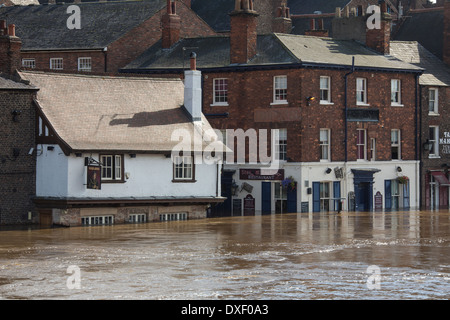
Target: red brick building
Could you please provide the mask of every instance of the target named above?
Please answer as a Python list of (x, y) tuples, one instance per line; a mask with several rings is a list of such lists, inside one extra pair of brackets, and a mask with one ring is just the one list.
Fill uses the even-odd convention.
[[(232, 140), (237, 129), (241, 129), (250, 136), (252, 131), (262, 134), (257, 141), (258, 149), (251, 149), (254, 140), (245, 143), (247, 150), (244, 163), (229, 162), (225, 164), (224, 181), (234, 187), (229, 207), (235, 206), (235, 215), (254, 213), (338, 210), (342, 202), (345, 210), (396, 209), (418, 205), (418, 175), (417, 134), (418, 126), (417, 81), (422, 69), (386, 55), (389, 51), (389, 39), (384, 36), (390, 22), (387, 13), (382, 23), (388, 26), (384, 29), (367, 33), (367, 42), (372, 48), (347, 40), (282, 34), (256, 35), (257, 14), (250, 0), (236, 1), (235, 8), (230, 14), (231, 31), (229, 36), (184, 39), (174, 44), (170, 51), (164, 51), (158, 43), (121, 71), (131, 73), (162, 74), (180, 75), (183, 68), (181, 56), (184, 48), (188, 47), (197, 53), (197, 64), (203, 75), (203, 111), (214, 128), (232, 131)], [(262, 155), (273, 155), (272, 160), (279, 160), (278, 173), (263, 175)], [(282, 188), (291, 177), (295, 181), (296, 189)], [(253, 198), (254, 204), (253, 210), (246, 206)], [(268, 149), (260, 143), (268, 140)], [(244, 24), (248, 30), (242, 32)], [(226, 142), (230, 146), (229, 135)]]
[[(16, 24), (17, 34), (22, 40), (22, 64), (24, 68), (44, 71), (71, 72), (113, 73), (136, 58), (147, 48), (163, 38), (168, 44), (184, 37), (208, 36), (216, 34), (209, 26), (190, 9), (190, 1), (172, 0), (153, 0), (151, 1), (139, 1), (75, 3), (80, 9), (80, 29), (72, 29), (68, 27), (76, 17), (68, 8), (71, 4), (64, 3), (27, 6), (16, 6), (0, 8), (0, 20), (5, 20), (7, 24)], [(164, 32), (170, 24), (171, 33)]]
[(13, 25), (5, 29), (3, 25), (0, 29), (0, 120), (1, 125), (0, 130), (1, 137), (0, 142), (0, 177), (1, 181), (0, 192), (0, 225), (30, 223), (37, 222), (38, 218), (32, 200), (35, 195), (36, 167), (35, 138), (35, 111), (33, 103), (33, 98), (37, 89), (32, 86), (17, 80), (14, 76), (14, 72), (20, 64), (20, 39), (15, 36)]

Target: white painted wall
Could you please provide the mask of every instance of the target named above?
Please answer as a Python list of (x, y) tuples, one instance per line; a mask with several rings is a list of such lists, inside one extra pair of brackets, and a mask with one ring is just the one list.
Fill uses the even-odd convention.
[[(373, 195), (375, 195), (379, 190), (383, 197), (383, 207), (384, 205), (384, 181), (396, 179), (400, 175), (408, 176), (410, 180), (410, 208), (417, 208), (419, 205), (419, 161), (378, 161), (374, 162), (368, 161), (356, 161), (352, 162), (347, 162), (346, 166), (343, 162), (322, 162), (300, 163), (284, 163), (279, 167), (285, 170), (285, 177), (291, 176), (298, 182), (297, 197), (297, 210), (300, 211), (301, 207), (301, 202), (308, 202), (310, 212), (312, 212), (313, 205), (312, 200), (312, 194), (307, 194), (307, 188), (304, 181), (308, 181), (308, 186), (312, 188), (312, 182), (338, 181), (335, 176), (334, 172), (334, 167), (345, 167), (344, 171), (345, 173), (344, 177), (341, 181), (341, 197), (346, 198), (349, 192), (354, 191), (354, 185), (352, 169), (378, 169), (381, 171), (374, 174)], [(245, 182), (253, 186), (252, 195), (255, 199), (255, 206), (256, 214), (261, 214), (261, 203), (262, 181), (242, 180), (239, 179), (239, 168), (252, 168), (256, 169), (261, 168), (257, 165), (248, 164), (244, 165), (239, 165), (225, 164), (224, 169), (237, 170), (233, 177), (237, 185), (241, 186)], [(239, 199), (244, 199), (249, 193), (243, 190), (232, 198)], [(274, 198), (274, 191), (272, 186), (272, 209), (273, 213), (275, 209)], [(347, 198), (344, 201), (344, 210), (348, 209)], [(330, 174), (326, 174), (327, 167), (333, 169)], [(402, 173), (397, 172), (398, 165), (402, 168)]]
[[(199, 197), (209, 197), (216, 196), (217, 170), (217, 165), (197, 164), (195, 168), (195, 183), (172, 183), (173, 173), (172, 160), (163, 155), (137, 154), (135, 158), (131, 158), (128, 153), (124, 155), (124, 172), (129, 174), (129, 179), (125, 179), (125, 183), (102, 183), (101, 190), (86, 189), (86, 182), (87, 168), (84, 164), (85, 158), (90, 156), (99, 161), (99, 154), (82, 154), (82, 158), (72, 155), (66, 157), (58, 145), (54, 145), (54, 151), (47, 151), (47, 145), (43, 145), (43, 153), (37, 157), (37, 196), (60, 197), (78, 197), (83, 198), (87, 197), (98, 198), (110, 197), (114, 198), (164, 196)], [(220, 183), (218, 192), (220, 196)]]

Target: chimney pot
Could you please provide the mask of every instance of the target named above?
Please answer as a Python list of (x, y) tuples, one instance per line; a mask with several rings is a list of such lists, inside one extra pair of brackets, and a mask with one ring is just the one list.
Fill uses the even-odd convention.
[(15, 37), (15, 26), (16, 25), (13, 24), (9, 25), (8, 30), (8, 35), (14, 37)]
[(190, 55), (190, 70), (196, 70), (196, 58), (197, 56), (195, 52), (192, 52)]

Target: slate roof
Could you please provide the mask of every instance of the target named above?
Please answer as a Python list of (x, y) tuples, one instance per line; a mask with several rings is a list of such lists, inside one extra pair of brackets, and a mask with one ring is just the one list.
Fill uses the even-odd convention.
[(16, 35), (22, 39), (22, 50), (50, 50), (79, 49), (102, 49), (125, 34), (132, 29), (151, 17), (165, 6), (166, 0), (147, 0), (141, 1), (97, 2), (76, 4), (81, 8), (81, 29), (67, 29), (67, 19), (72, 15), (67, 13), (67, 8), (70, 4), (43, 5), (31, 6), (16, 6), (0, 8), (0, 19), (6, 19), (8, 24), (14, 23), (16, 27)]
[[(355, 41), (347, 40), (334, 40), (330, 38), (324, 38), (308, 36), (281, 34), (258, 35), (257, 55), (244, 66), (265, 66), (302, 64), (316, 66), (323, 65), (350, 67), (352, 63), (352, 57), (355, 56), (355, 66), (363, 68), (381, 68), (408, 71), (422, 71), (419, 67), (404, 62), (391, 56), (385, 56), (377, 53)], [(182, 39), (170, 49), (163, 50), (160, 43), (155, 44), (138, 58), (123, 69), (122, 72), (159, 72), (181, 69), (189, 64), (189, 53), (194, 50), (197, 54), (197, 67), (200, 69), (232, 67), (236, 65), (230, 65), (230, 50), (229, 37), (208, 37), (200, 38)], [(185, 51), (183, 60), (183, 47), (188, 47), (189, 51)]]
[(446, 66), (443, 62), (422, 46), (422, 45), (415, 41), (391, 41), (390, 53), (397, 58), (425, 69), (424, 73), (420, 76), (419, 81), (420, 85), (435, 86), (450, 86), (450, 68)]
[[(140, 152), (170, 152), (180, 141), (171, 141), (171, 134), (176, 130), (194, 134), (194, 130), (207, 130), (211, 128), (206, 118), (202, 117), (202, 125), (194, 125), (187, 113), (182, 107), (184, 99), (184, 85), (180, 79), (158, 79), (123, 77), (108, 77), (102, 76), (57, 74), (26, 71), (20, 73), (21, 77), (28, 80), (34, 85), (40, 88), (36, 98), (38, 105), (60, 138), (74, 151), (98, 150), (105, 151), (112, 150), (117, 151), (122, 150)], [(204, 147), (203, 141), (197, 141), (199, 148), (193, 148), (194, 138), (190, 144), (183, 140), (183, 146), (188, 150), (197, 150)]]
[(349, 4), (352, 0), (288, 0), (287, 6), (290, 8), (290, 12), (294, 15), (299, 14), (312, 14), (318, 11), (324, 13), (334, 13), (337, 6), (342, 9)]
[(443, 31), (444, 25), (443, 8), (439, 9), (419, 10), (410, 11), (401, 24), (400, 28), (393, 36), (393, 40), (404, 41), (417, 41), (424, 47), (434, 55), (441, 59), (443, 56)]

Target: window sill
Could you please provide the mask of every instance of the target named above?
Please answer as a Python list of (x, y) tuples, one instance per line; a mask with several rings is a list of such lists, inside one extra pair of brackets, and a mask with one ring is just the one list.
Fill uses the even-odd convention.
[(427, 116), (440, 116), (440, 114), (438, 113), (431, 112), (427, 114), (429, 115)]
[(286, 105), (287, 107), (288, 103), (287, 101), (276, 101), (278, 102), (273, 102), (269, 104), (272, 106), (279, 106)]
[(328, 163), (332, 161), (328, 159), (320, 159), (320, 162), (324, 163)]
[(404, 105), (402, 104), (395, 103), (391, 103), (391, 107), (404, 107)]
[(229, 106), (229, 104), (227, 103), (214, 103), (209, 105), (212, 107), (223, 106)]
[(356, 105), (359, 106), (370, 106), (370, 104), (361, 102), (357, 102)]
[(431, 159), (439, 159), (442, 158), (438, 155), (429, 155), (428, 158)]
[(320, 103), (318, 104), (323, 105), (334, 105), (334, 103), (329, 101), (320, 101)]
[(127, 182), (124, 180), (101, 180), (101, 183), (104, 184), (110, 184), (123, 183)]
[(194, 183), (198, 181), (196, 180), (189, 179), (183, 180), (173, 179), (172, 182), (173, 183)]

